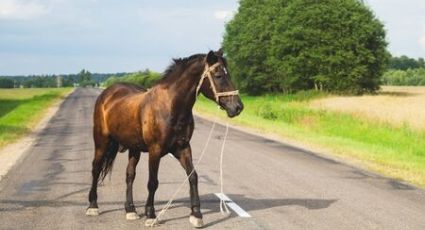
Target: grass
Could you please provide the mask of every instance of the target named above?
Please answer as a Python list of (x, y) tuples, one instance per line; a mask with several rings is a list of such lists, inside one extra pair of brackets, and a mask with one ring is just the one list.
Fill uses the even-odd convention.
[(0, 89), (0, 148), (7, 144), (17, 140), (17, 139), (30, 132), (42, 117), (49, 107), (61, 97), (71, 90), (70, 88), (65, 88), (55, 89), (51, 88), (42, 89), (36, 88), (38, 89)]
[[(231, 123), (252, 128), (262, 132), (271, 134), (300, 143), (339, 157), (372, 170), (391, 177), (404, 180), (416, 185), (425, 187), (425, 131), (412, 128), (408, 125), (395, 125), (389, 122), (376, 120), (361, 116), (335, 111), (311, 107), (311, 101), (330, 97), (324, 94), (310, 91), (291, 95), (269, 95), (258, 97), (242, 95), (245, 109), (240, 116), (232, 119)], [(196, 112), (206, 115), (216, 115), (225, 119), (225, 112), (218, 112), (214, 103), (200, 96), (195, 106)]]

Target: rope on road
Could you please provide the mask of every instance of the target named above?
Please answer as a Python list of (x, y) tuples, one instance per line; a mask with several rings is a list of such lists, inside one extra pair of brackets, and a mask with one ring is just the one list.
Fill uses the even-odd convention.
[[(221, 194), (224, 194), (223, 189), (223, 158), (224, 152), (225, 142), (227, 138), (228, 132), (228, 121), (226, 121), (226, 128), (225, 133), (223, 139), (221, 150), (220, 159), (220, 190)], [(230, 212), (225, 201), (221, 196), (220, 199), (220, 211), (222, 215), (229, 214)]]

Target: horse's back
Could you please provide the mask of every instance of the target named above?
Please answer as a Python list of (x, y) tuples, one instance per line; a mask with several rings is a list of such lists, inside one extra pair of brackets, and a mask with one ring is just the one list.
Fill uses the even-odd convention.
[(146, 90), (136, 85), (127, 83), (117, 83), (105, 89), (100, 95), (97, 100), (97, 101), (102, 103), (104, 104), (108, 101), (113, 100), (117, 100), (140, 93), (145, 92), (146, 92)]

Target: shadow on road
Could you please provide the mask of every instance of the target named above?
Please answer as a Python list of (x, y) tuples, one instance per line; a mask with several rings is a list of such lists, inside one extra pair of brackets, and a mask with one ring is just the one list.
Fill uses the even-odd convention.
[[(230, 198), (248, 212), (291, 206), (297, 206), (311, 210), (325, 209), (332, 205), (338, 199), (326, 199), (294, 198), (278, 199), (256, 198), (251, 198), (241, 194), (227, 194)], [(80, 207), (82, 211), (86, 209), (87, 203), (86, 201), (69, 200), (65, 201), (63, 199), (67, 198), (80, 193), (87, 193), (88, 187), (62, 195), (51, 200), (0, 200), (0, 207), (7, 207), (5, 208), (0, 208), (0, 212), (12, 212), (43, 207)], [(219, 205), (219, 199), (213, 194), (200, 195), (202, 211), (205, 216), (211, 214), (220, 212)], [(172, 213), (175, 208), (187, 207), (187, 215), (169, 218), (167, 218), (167, 213), (162, 219), (162, 223), (188, 218), (190, 211), (190, 203), (189, 198), (175, 200), (172, 207), (167, 211)], [(99, 202), (99, 206), (101, 210), (101, 216), (110, 213), (124, 211), (123, 205), (123, 201), (117, 201), (115, 202)], [(232, 212), (231, 215), (226, 216), (206, 224), (205, 227), (212, 226), (230, 219), (237, 217), (236, 213)], [(154, 203), (156, 204), (157, 214), (168, 201), (158, 201)], [(136, 205), (140, 213), (143, 209), (144, 205)], [(110, 206), (112, 205), (117, 207), (115, 208), (105, 210), (105, 206)], [(135, 203), (144, 203), (142, 201)]]

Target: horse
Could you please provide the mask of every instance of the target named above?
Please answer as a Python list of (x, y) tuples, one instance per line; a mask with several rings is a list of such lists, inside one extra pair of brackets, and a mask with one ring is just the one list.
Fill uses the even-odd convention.
[(129, 157), (126, 173), (126, 200), (125, 204), (126, 218), (130, 220), (140, 218), (133, 203), (133, 191), (132, 186), (136, 175), (135, 170), (140, 158), (141, 152), (148, 152), (148, 163), (149, 173), (147, 186), (148, 196), (145, 207), (145, 226), (151, 226), (155, 224), (154, 196), (158, 186), (158, 170), (161, 158), (170, 152), (180, 163), (189, 177), (191, 212), (189, 218), (190, 223), (195, 227), (202, 227), (203, 223), (198, 192), (198, 177), (192, 162), (192, 152), (190, 142), (194, 128), (194, 119), (192, 111), (198, 94), (202, 93), (205, 97), (213, 101), (226, 112), (228, 117), (232, 118), (240, 114), (243, 109), (243, 104), (231, 80), (227, 67), (227, 63), (222, 50), (210, 51), (206, 54), (197, 54), (181, 59), (173, 59), (173, 62), (164, 73), (161, 79), (151, 88), (146, 90), (135, 85), (126, 83), (117, 83), (104, 90), (98, 97), (95, 104), (94, 115), (93, 135), (95, 148), (92, 164), (92, 183), (88, 199), (90, 204), (86, 211), (86, 215), (92, 216), (99, 215), (99, 208), (97, 202), (97, 186), (111, 170), (115, 158), (118, 152), (128, 151)]

